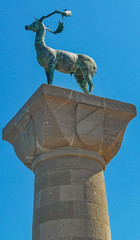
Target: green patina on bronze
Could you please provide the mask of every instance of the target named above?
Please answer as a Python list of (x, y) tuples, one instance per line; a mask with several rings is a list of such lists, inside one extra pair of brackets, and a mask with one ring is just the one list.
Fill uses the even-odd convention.
[[(48, 84), (52, 84), (53, 82), (54, 70), (72, 75), (73, 73), (76, 80), (82, 90), (86, 93), (91, 93), (94, 87), (93, 83), (92, 82), (92, 78), (96, 72), (97, 68), (96, 64), (94, 60), (88, 56), (82, 54), (78, 54), (72, 53), (66, 51), (58, 50), (53, 49), (47, 46), (46, 45), (44, 41), (45, 35), (45, 31), (47, 30), (52, 33), (56, 34), (62, 32), (64, 27), (63, 24), (59, 20), (59, 24), (56, 30), (54, 31), (51, 30), (43, 24), (43, 20), (57, 13), (62, 15), (62, 17), (67, 17), (72, 15), (71, 11), (70, 10), (66, 10), (62, 12), (61, 12), (57, 10), (47, 15), (35, 20), (31, 25), (26, 25), (24, 29), (29, 30), (36, 32), (35, 43), (35, 47), (37, 54), (37, 59), (39, 63), (45, 70), (46, 75)], [(89, 90), (87, 86), (87, 84), (89, 86)]]

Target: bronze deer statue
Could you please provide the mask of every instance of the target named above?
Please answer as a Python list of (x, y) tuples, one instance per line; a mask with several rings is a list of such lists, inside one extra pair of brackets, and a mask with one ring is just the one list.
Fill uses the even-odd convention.
[[(74, 74), (74, 76), (81, 89), (86, 93), (91, 93), (94, 87), (93, 83), (92, 82), (92, 78), (96, 72), (97, 68), (95, 61), (91, 58), (85, 55), (72, 53), (66, 51), (58, 50), (53, 49), (47, 46), (46, 45), (44, 41), (45, 35), (45, 30), (47, 30), (52, 33), (56, 34), (62, 32), (64, 27), (63, 24), (59, 20), (59, 24), (56, 30), (54, 31), (51, 30), (43, 24), (43, 20), (53, 15), (54, 14), (58, 13), (62, 15), (62, 17), (66, 16), (71, 16), (71, 11), (67, 10), (66, 9), (63, 13), (57, 10), (53, 12), (46, 16), (41, 17), (40, 19), (36, 19), (31, 25), (26, 25), (24, 29), (29, 30), (36, 32), (35, 43), (35, 47), (37, 55), (37, 59), (39, 63), (45, 70), (46, 75), (48, 84), (52, 84), (53, 80), (54, 72), (55, 69), (60, 72), (70, 74)], [(89, 89), (88, 90), (87, 84), (89, 85)]]

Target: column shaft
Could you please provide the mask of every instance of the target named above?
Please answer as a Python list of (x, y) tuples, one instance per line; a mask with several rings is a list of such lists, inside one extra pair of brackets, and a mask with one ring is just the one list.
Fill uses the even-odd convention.
[(34, 203), (33, 230), (33, 240), (81, 240), (111, 240), (107, 205), (103, 171), (101, 163), (95, 160), (84, 157), (72, 156), (65, 157), (64, 155), (41, 161), (35, 168), (35, 180)]

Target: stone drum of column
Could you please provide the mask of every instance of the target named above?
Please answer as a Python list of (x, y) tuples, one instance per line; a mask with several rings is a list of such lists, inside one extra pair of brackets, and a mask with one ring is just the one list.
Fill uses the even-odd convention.
[(103, 169), (104, 159), (96, 153), (92, 153), (92, 157), (90, 150), (88, 155), (86, 150), (87, 157), (83, 156), (84, 150), (79, 151), (79, 149), (71, 149), (73, 156), (69, 156), (67, 148), (55, 152), (55, 156), (39, 158), (36, 162), (34, 167), (35, 175), (34, 207), (33, 226), (33, 240), (71, 240), (91, 240), (96, 239), (109, 240), (111, 239), (107, 205)]

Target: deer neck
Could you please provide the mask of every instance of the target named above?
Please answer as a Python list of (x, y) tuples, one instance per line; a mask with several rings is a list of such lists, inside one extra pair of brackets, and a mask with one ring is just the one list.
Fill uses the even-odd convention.
[(38, 45), (45, 45), (44, 39), (45, 35), (45, 30), (42, 26), (42, 28), (37, 30), (35, 40), (35, 46)]

